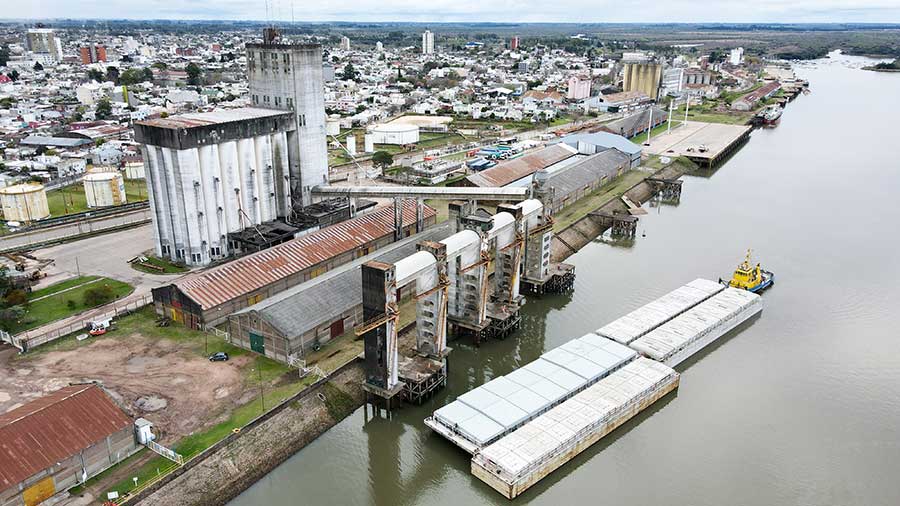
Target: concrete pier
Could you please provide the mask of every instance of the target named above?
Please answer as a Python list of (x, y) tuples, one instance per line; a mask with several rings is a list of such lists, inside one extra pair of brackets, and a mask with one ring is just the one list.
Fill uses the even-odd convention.
[(649, 146), (644, 147), (645, 152), (655, 155), (674, 157), (686, 157), (702, 166), (714, 166), (722, 161), (749, 139), (752, 126), (744, 125), (732, 125), (691, 121), (678, 128), (652, 138)]

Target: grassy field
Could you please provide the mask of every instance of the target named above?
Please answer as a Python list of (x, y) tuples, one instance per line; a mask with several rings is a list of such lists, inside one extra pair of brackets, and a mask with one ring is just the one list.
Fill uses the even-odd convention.
[(580, 199), (554, 215), (554, 231), (559, 232), (593, 211), (611, 201), (618, 198), (634, 185), (650, 176), (650, 173), (638, 170), (632, 170), (623, 174), (593, 193)]
[[(688, 113), (688, 119), (703, 122), (742, 125), (748, 122), (754, 113), (748, 112), (731, 111), (725, 112), (717, 111), (711, 107), (705, 106), (696, 106), (692, 105)], [(673, 118), (684, 118), (684, 113), (685, 109), (682, 105), (673, 112)]]
[[(90, 210), (87, 205), (83, 183), (77, 183), (57, 190), (47, 191), (48, 205), (51, 215), (56, 217)], [(143, 201), (148, 199), (145, 180), (125, 180), (126, 202), (136, 202)]]
[(161, 270), (154, 269), (133, 261), (130, 265), (136, 270), (152, 274), (174, 274), (187, 272), (189, 270), (186, 266), (173, 263), (167, 260), (152, 256), (146, 256), (147, 260), (142, 263), (152, 265), (160, 268)]
[(31, 293), (24, 317), (9, 329), (12, 334), (35, 328), (40, 326), (81, 312), (98, 306), (84, 304), (84, 295), (87, 290), (107, 285), (111, 288), (115, 300), (128, 295), (133, 291), (133, 287), (126, 283), (111, 279), (90, 276), (68, 280)]

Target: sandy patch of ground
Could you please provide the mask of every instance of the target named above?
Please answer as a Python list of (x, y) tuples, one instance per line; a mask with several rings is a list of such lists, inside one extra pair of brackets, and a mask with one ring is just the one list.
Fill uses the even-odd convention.
[(247, 357), (237, 357), (227, 362), (211, 362), (190, 352), (178, 342), (134, 336), (100, 339), (72, 350), (55, 351), (17, 357), (15, 348), (0, 348), (0, 387), (0, 414), (71, 383), (99, 381), (118, 402), (133, 416), (142, 416), (153, 422), (166, 441), (172, 441), (195, 431), (228, 407), (238, 403), (244, 391), (240, 367), (247, 361)]

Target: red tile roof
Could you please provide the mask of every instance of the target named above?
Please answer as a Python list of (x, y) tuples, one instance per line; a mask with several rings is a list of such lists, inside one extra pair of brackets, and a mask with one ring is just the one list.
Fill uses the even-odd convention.
[(37, 473), (70, 457), (132, 424), (131, 420), (99, 386), (90, 384), (66, 387), (6, 413), (0, 415), (0, 491), (16, 485)]
[[(349, 220), (335, 224), (320, 230), (219, 266), (178, 279), (174, 283), (180, 290), (206, 310), (238, 297), (244, 296), (286, 277), (393, 233), (394, 226), (393, 207), (388, 206)], [(405, 227), (416, 222), (416, 203), (405, 201), (403, 207), (402, 223)], [(425, 219), (436, 215), (435, 209), (425, 206)]]

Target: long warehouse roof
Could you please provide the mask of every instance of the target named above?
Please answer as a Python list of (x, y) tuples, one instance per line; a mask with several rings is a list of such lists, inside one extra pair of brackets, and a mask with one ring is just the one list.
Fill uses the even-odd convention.
[(761, 297), (748, 291), (734, 288), (728, 288), (631, 343), (632, 348), (651, 358), (664, 362), (684, 348), (714, 331), (718, 327), (727, 325), (754, 305), (761, 309)]
[(468, 181), (478, 187), (502, 187), (510, 184), (522, 178), (533, 174), (538, 171), (576, 155), (578, 150), (570, 146), (563, 144), (555, 144), (513, 160), (502, 162), (496, 166), (466, 177)]
[(462, 437), (477, 447), (486, 445), (569, 397), (574, 393), (595, 382), (635, 358), (636, 352), (620, 344), (593, 334), (589, 334), (544, 353), (541, 357), (509, 374), (494, 379), (460, 396), (456, 400), (434, 412), (433, 420)]
[(677, 373), (669, 367), (641, 356), (598, 382), (582, 391), (482, 450), (474, 459), (509, 483), (516, 481), (527, 473), (534, 470), (553, 456), (573, 446), (588, 432), (612, 420), (618, 412), (642, 398), (648, 396), (668, 379), (677, 377)]
[[(177, 279), (173, 284), (205, 310), (252, 292), (346, 252), (350, 251), (393, 233), (394, 227), (393, 207), (384, 207), (311, 233), (259, 252), (248, 255), (222, 265)], [(416, 205), (412, 202), (403, 202), (402, 226), (412, 225), (416, 220)], [(425, 206), (425, 218), (435, 216), (435, 209)]]
[(722, 284), (703, 279), (697, 279), (635, 310), (597, 330), (596, 333), (624, 344), (628, 344), (715, 294), (721, 292), (725, 288)]

